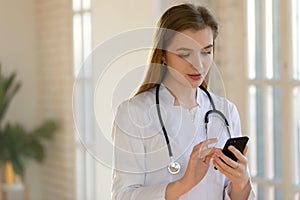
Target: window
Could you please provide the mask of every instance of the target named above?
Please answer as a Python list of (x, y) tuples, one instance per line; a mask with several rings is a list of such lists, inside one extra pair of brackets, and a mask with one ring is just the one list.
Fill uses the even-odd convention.
[[(299, 1), (293, 0), (289, 5), (289, 1), (279, 0), (247, 0), (248, 48), (248, 62), (247, 79), (248, 93), (247, 102), (248, 108), (247, 125), (247, 129), (252, 141), (254, 148), (250, 148), (249, 159), (251, 173), (255, 187), (257, 199), (299, 199), (300, 184), (299, 186), (300, 175), (299, 171), (300, 165), (300, 101), (300, 64), (299, 60), (300, 54), (300, 45), (299, 41), (300, 29), (300, 22), (299, 18), (300, 10)], [(283, 22), (292, 20), (292, 26)], [(285, 38), (292, 38), (293, 43)], [(289, 30), (293, 30), (291, 35)], [(292, 8), (292, 12), (288, 11)]]
[(292, 34), (293, 54), (292, 71), (291, 69), (292, 74), (290, 76), (292, 81), (291, 85), (292, 95), (292, 100), (291, 104), (293, 109), (292, 110), (292, 135), (291, 140), (292, 146), (291, 153), (293, 157), (292, 162), (292, 168), (293, 174), (292, 178), (293, 184), (293, 198), (296, 200), (300, 200), (300, 2), (297, 0), (292, 0)]
[(84, 143), (88, 141), (92, 141), (94, 122), (90, 117), (93, 116), (92, 97), (92, 84), (93, 82), (91, 72), (82, 67), (85, 60), (91, 52), (92, 45), (91, 36), (91, 0), (73, 0), (73, 52), (74, 76), (76, 79), (76, 86), (73, 98), (73, 110), (75, 118), (76, 136), (76, 141), (77, 145), (76, 150), (76, 168), (77, 170), (76, 175), (77, 185), (76, 183), (77, 199), (95, 199), (95, 161), (85, 148)]

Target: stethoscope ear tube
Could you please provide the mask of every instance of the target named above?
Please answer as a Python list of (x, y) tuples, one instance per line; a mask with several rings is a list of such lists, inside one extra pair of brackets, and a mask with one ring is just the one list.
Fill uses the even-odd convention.
[(172, 150), (170, 145), (169, 138), (167, 134), (167, 132), (164, 125), (161, 114), (159, 99), (159, 92), (160, 84), (157, 84), (156, 87), (156, 106), (159, 120), (163, 131), (166, 143), (168, 148), (169, 156), (170, 157), (172, 158), (173, 156)]
[(208, 110), (210, 111), (206, 112), (204, 119), (205, 123), (206, 137), (207, 140), (207, 127), (209, 120), (209, 115), (213, 113), (215, 113), (219, 115), (224, 121), (224, 123), (226, 127), (229, 138), (231, 138), (231, 133), (230, 133), (228, 120), (226, 118), (223, 113), (218, 110)]
[(210, 111), (206, 112), (205, 117), (205, 123), (208, 123), (209, 121), (209, 115), (213, 113), (215, 113), (219, 115), (223, 119), (226, 126), (229, 126), (229, 124), (226, 118), (223, 113), (218, 110), (214, 109), (216, 110), (208, 110)]
[(199, 86), (206, 94), (209, 99), (210, 103), (212, 107), (212, 110), (207, 111), (204, 118), (206, 133), (206, 139), (207, 137), (207, 125), (209, 121), (209, 115), (213, 113), (215, 113), (221, 117), (224, 121), (225, 126), (226, 126), (229, 137), (230, 138), (231, 138), (231, 134), (229, 129), (229, 125), (228, 121), (223, 113), (215, 108), (215, 105), (209, 92), (201, 85), (202, 86)]

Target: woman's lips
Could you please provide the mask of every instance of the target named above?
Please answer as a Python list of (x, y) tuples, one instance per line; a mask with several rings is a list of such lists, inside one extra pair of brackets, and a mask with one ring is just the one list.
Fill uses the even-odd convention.
[(200, 80), (201, 78), (201, 74), (188, 74), (189, 77), (194, 80)]

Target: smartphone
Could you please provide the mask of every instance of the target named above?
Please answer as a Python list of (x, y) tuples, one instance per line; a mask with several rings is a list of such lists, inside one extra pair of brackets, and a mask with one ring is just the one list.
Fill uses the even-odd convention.
[(227, 141), (222, 151), (225, 155), (235, 161), (237, 161), (237, 159), (235, 155), (229, 150), (228, 149), (229, 146), (233, 146), (237, 149), (238, 149), (242, 154), (244, 150), (249, 139), (247, 136), (243, 136), (241, 137), (231, 138), (227, 140)]

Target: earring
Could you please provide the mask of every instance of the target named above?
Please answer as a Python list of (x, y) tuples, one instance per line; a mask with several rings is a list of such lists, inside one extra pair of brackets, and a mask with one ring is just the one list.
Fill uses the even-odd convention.
[(167, 71), (167, 62), (166, 64), (165, 59), (163, 56), (161, 60), (160, 71), (160, 79), (159, 83), (162, 83)]
[(167, 65), (165, 62), (165, 57), (162, 57), (161, 64), (165, 66)]

